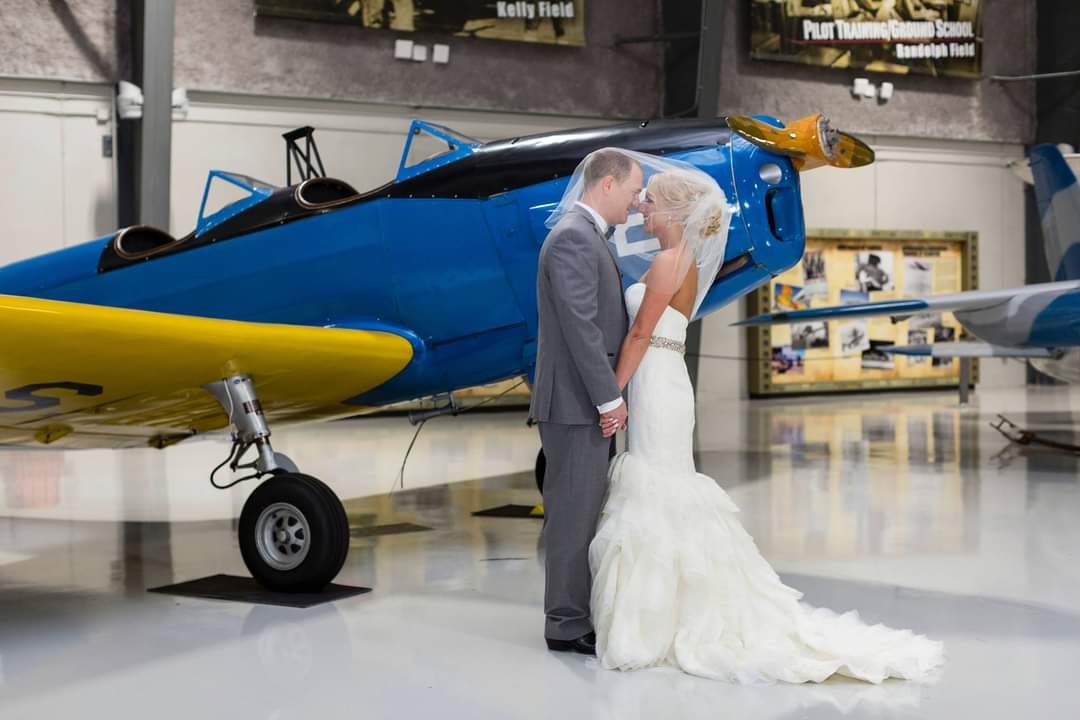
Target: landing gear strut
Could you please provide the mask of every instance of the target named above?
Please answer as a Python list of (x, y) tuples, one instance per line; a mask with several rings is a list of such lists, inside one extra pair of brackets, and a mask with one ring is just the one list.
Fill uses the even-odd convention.
[[(228, 413), (235, 430), (233, 448), (228, 459), (231, 469), (246, 468), (255, 470), (247, 479), (271, 476), (252, 493), (242, 509), (239, 525), (239, 544), (242, 557), (253, 577), (268, 589), (287, 592), (317, 592), (332, 580), (343, 566), (349, 547), (349, 524), (343, 505), (331, 489), (316, 478), (300, 473), (289, 457), (274, 451), (270, 443), (270, 431), (250, 377), (242, 374), (206, 386)], [(251, 446), (257, 450), (257, 459), (249, 465), (239, 461)]]

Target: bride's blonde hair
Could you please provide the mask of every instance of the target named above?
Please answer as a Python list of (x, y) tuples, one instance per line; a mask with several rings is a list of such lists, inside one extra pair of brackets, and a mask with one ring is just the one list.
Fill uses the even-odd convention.
[(697, 213), (699, 202), (709, 194), (710, 189), (691, 174), (680, 170), (676, 170), (655, 174), (648, 183), (649, 191), (662, 200), (673, 221), (685, 225), (692, 214), (700, 218), (701, 225), (700, 230), (702, 236), (707, 237), (717, 234), (722, 228), (724, 208), (719, 204), (706, 209), (704, 213)]

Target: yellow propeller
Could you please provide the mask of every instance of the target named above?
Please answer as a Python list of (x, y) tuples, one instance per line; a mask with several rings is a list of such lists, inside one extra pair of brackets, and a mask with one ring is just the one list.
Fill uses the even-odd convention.
[(826, 117), (819, 113), (795, 121), (782, 128), (776, 128), (762, 121), (746, 116), (731, 116), (727, 118), (728, 126), (750, 142), (764, 149), (791, 157), (796, 168), (804, 171), (827, 165), (843, 168), (860, 167), (873, 163), (875, 156), (874, 151), (862, 141), (851, 135), (833, 129)]

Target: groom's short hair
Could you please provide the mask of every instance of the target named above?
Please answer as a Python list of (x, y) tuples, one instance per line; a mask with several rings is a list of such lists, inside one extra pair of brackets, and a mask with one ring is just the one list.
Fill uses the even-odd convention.
[(618, 181), (623, 181), (630, 173), (634, 162), (630, 156), (614, 148), (603, 148), (590, 153), (586, 158), (583, 170), (585, 188), (589, 188), (598, 181), (607, 176), (612, 176)]

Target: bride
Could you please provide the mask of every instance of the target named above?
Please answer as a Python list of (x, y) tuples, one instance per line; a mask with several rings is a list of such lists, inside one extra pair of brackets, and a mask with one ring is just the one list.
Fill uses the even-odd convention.
[(631, 327), (620, 354), (615, 375), (621, 389), (629, 385), (628, 451), (613, 458), (609, 471), (610, 489), (589, 554), (593, 579), (591, 605), (599, 660), (605, 668), (627, 670), (670, 665), (691, 674), (734, 682), (820, 682), (836, 673), (878, 684), (888, 677), (922, 679), (943, 662), (943, 645), (911, 632), (863, 623), (854, 611), (840, 615), (800, 603), (800, 592), (784, 585), (739, 522), (736, 507), (716, 481), (696, 472), (693, 456), (694, 395), (683, 356), (687, 326), (715, 274), (717, 262), (702, 264), (703, 255), (722, 256), (728, 210), (721, 190), (710, 177), (695, 169), (676, 169), (651, 175), (641, 207), (646, 230), (661, 242), (646, 274), (625, 291)]

